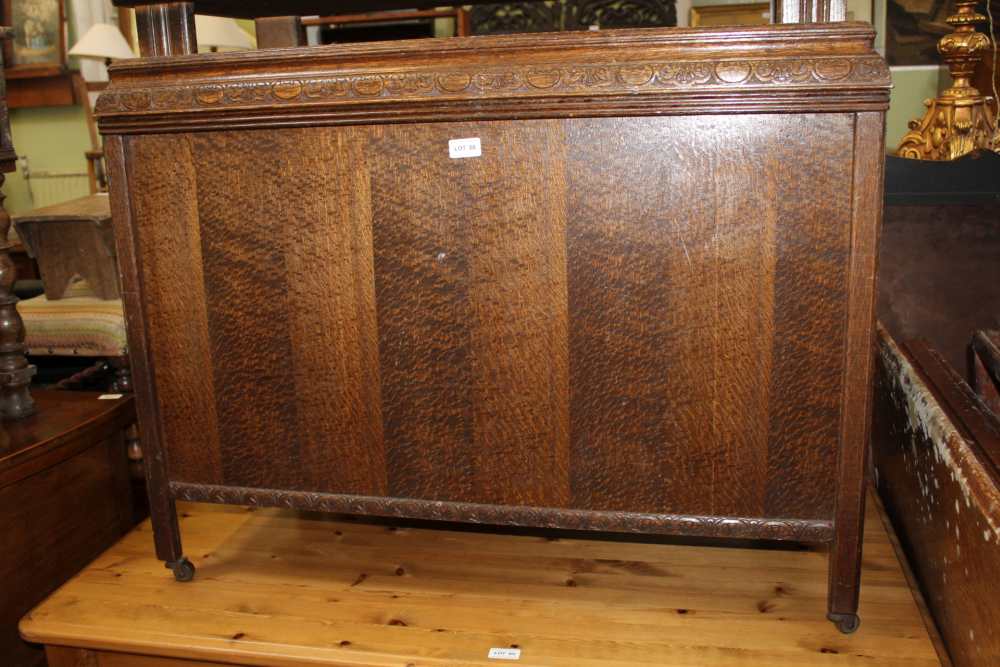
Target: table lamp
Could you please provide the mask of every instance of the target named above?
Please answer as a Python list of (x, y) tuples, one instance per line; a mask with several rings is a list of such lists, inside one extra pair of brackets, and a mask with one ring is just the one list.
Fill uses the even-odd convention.
[(135, 54), (118, 27), (107, 23), (95, 23), (71, 49), (69, 55), (78, 57), (103, 60), (107, 64), (116, 59), (134, 58)]
[[(105, 23), (95, 23), (71, 49), (69, 55), (81, 58), (103, 61), (104, 65), (110, 65), (113, 60), (135, 58), (135, 52), (117, 26)], [(91, 82), (84, 83), (82, 77), (75, 77), (82, 90), (77, 90), (86, 112), (86, 118), (91, 141), (91, 150), (86, 151), (91, 194), (106, 189), (106, 178), (103, 166), (103, 154), (93, 115), (93, 102), (90, 98)], [(92, 86), (99, 91), (101, 86)]]
[(254, 39), (232, 19), (205, 15), (195, 15), (196, 32), (199, 49), (215, 52), (222, 50), (245, 50), (257, 48)]

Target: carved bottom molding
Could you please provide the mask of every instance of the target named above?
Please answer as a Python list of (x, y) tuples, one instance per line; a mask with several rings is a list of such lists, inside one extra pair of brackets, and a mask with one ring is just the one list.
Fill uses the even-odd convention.
[(618, 532), (696, 537), (785, 540), (805, 542), (829, 542), (834, 534), (832, 521), (777, 518), (683, 515), (490, 505), (473, 503), (377, 497), (171, 482), (168, 489), (176, 500), (281, 508), (347, 514), (553, 529)]

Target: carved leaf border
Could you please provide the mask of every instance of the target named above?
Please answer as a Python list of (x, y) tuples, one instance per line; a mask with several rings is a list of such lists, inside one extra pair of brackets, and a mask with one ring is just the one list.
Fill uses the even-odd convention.
[(889, 80), (888, 67), (879, 56), (778, 59), (524, 66), (475, 70), (459, 69), (437, 72), (383, 72), (271, 80), (237, 81), (115, 90), (106, 91), (99, 99), (96, 108), (98, 114), (236, 107), (264, 104), (305, 104), (339, 100), (400, 100), (454, 96), (478, 97), (532, 95), (548, 92), (566, 93), (579, 91), (607, 94), (668, 90), (786, 86), (818, 86), (848, 84), (886, 85)]
[(300, 491), (290, 491), (172, 482), (169, 489), (176, 500), (224, 504), (287, 508), (323, 512), (527, 527), (709, 537), (741, 537), (759, 539), (793, 540), (804, 542), (828, 542), (833, 536), (832, 522), (822, 520), (686, 515), (493, 505), (459, 502), (346, 495)]

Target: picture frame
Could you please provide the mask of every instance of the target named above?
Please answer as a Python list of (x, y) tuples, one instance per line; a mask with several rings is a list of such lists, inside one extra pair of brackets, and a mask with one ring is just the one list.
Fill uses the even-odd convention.
[(693, 6), (690, 11), (690, 27), (709, 27), (739, 25), (768, 25), (771, 20), (771, 7), (769, 2), (726, 5)]
[(3, 45), (6, 77), (11, 78), (53, 76), (65, 72), (67, 61), (64, 0), (2, 0), (0, 22), (13, 28), (13, 38)]
[(937, 44), (940, 38), (954, 30), (945, 20), (953, 10), (953, 4), (944, 0), (886, 0), (885, 56), (890, 66), (939, 66), (941, 62), (937, 49)]

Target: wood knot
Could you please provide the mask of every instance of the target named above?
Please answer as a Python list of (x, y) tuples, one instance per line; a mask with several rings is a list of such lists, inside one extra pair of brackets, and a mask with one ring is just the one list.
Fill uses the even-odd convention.
[(238, 632), (233, 635), (232, 636), (232, 640), (239, 640), (245, 637), (245, 633), (243, 632)]

